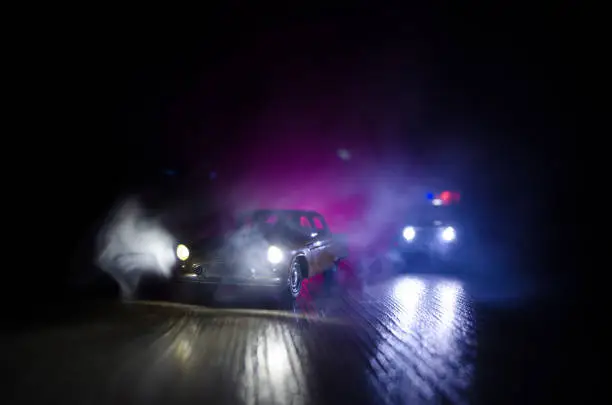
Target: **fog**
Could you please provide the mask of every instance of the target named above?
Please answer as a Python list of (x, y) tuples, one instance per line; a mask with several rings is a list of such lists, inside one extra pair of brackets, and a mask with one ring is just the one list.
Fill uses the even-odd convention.
[(175, 259), (175, 238), (161, 225), (161, 220), (148, 214), (137, 197), (130, 197), (118, 203), (116, 208), (109, 215), (104, 226), (100, 230), (98, 237), (96, 260), (98, 266), (114, 278), (120, 287), (123, 298), (127, 299), (132, 297), (143, 275), (149, 273), (169, 278)]

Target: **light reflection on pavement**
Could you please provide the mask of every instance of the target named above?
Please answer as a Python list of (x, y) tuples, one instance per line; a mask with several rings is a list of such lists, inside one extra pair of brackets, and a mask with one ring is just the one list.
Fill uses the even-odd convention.
[(63, 403), (149, 403), (298, 404), (369, 404), (468, 403), (474, 379), (477, 343), (474, 306), (463, 282), (443, 277), (407, 276), (403, 275), (357, 288), (345, 288), (324, 295), (313, 281), (293, 314), (270, 311), (244, 311), (138, 303), (82, 323), (74, 323), (23, 333), (16, 339), (4, 338), (3, 366), (11, 370), (15, 403), (50, 403), (59, 400)]
[(448, 280), (430, 280), (414, 277), (402, 277), (380, 286), (366, 289), (365, 295), (371, 297), (369, 302), (358, 303), (365, 309), (363, 318), (369, 318), (379, 335), (376, 351), (370, 361), (374, 372), (370, 375), (381, 397), (387, 403), (404, 403), (422, 400), (432, 400), (441, 395), (455, 403), (463, 403), (463, 397), (470, 384), (475, 356), (474, 329), (470, 303), (460, 282)]

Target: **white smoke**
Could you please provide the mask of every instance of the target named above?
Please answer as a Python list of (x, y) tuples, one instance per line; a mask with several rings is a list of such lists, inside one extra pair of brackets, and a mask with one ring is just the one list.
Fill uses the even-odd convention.
[(132, 297), (142, 277), (146, 273), (156, 274), (165, 277), (169, 277), (175, 262), (175, 256), (174, 251), (175, 241), (171, 234), (162, 226), (158, 219), (147, 216), (139, 201), (135, 198), (130, 198), (120, 204), (116, 210), (110, 214), (105, 225), (101, 228), (98, 238), (97, 264), (103, 270), (109, 274), (118, 282), (123, 297), (128, 299)]

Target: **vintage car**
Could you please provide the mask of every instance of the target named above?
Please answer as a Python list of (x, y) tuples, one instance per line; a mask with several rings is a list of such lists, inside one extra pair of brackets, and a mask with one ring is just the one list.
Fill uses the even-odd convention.
[(189, 241), (182, 241), (176, 247), (177, 264), (174, 274), (174, 281), (207, 284), (233, 284), (237, 285), (270, 287), (284, 299), (293, 300), (300, 295), (303, 280), (320, 273), (335, 273), (338, 261), (346, 257), (346, 250), (333, 236), (323, 216), (315, 211), (261, 209), (243, 214), (219, 235), (209, 235)]

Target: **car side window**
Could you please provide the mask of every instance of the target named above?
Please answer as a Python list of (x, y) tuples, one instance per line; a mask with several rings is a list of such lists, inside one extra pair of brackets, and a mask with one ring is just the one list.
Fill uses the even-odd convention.
[(312, 230), (312, 226), (308, 217), (304, 216), (300, 216), (300, 226), (303, 230), (308, 231)]
[(265, 223), (268, 224), (273, 225), (278, 223), (278, 216), (273, 214), (271, 214), (266, 218)]
[(323, 235), (327, 235), (329, 232), (329, 230), (325, 221), (322, 216), (318, 215), (314, 215), (312, 218), (312, 222), (314, 226), (316, 232)]

